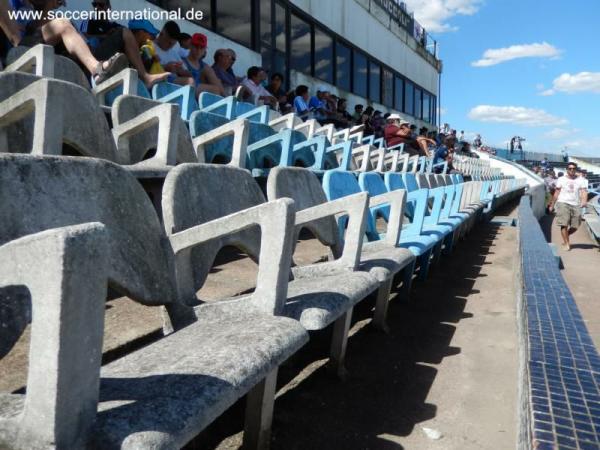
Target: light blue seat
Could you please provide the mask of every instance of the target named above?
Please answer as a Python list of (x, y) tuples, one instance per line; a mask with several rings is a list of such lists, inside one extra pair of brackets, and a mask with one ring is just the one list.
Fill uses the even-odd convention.
[[(112, 106), (117, 97), (123, 94), (123, 87), (122, 85), (113, 89), (105, 94), (105, 102), (106, 106)], [(142, 81), (138, 79), (137, 86), (137, 95), (144, 98), (150, 99), (151, 97), (150, 93)]]
[(185, 122), (189, 120), (193, 112), (199, 110), (198, 102), (196, 101), (195, 90), (193, 86), (182, 86), (166, 82), (161, 82), (154, 85), (152, 89), (152, 99), (166, 103), (171, 103), (179, 105), (181, 117)]
[[(409, 250), (418, 258), (418, 264), (420, 268), (419, 275), (422, 280), (427, 276), (430, 259), (433, 247), (440, 242), (436, 237), (421, 234), (427, 201), (428, 193), (427, 189), (407, 194), (406, 206), (412, 205), (413, 215), (412, 223), (403, 226), (398, 245)], [(350, 172), (338, 170), (333, 170), (325, 173), (323, 180), (323, 188), (329, 201), (359, 192), (361, 188), (355, 176)], [(361, 173), (364, 187), (373, 187), (373, 192), (368, 191), (370, 195), (376, 195), (388, 191), (378, 174)], [(377, 231), (375, 214), (369, 210), (366, 232), (367, 240), (372, 241), (381, 240), (384, 236)], [(338, 223), (341, 234), (345, 228), (345, 221), (341, 219)], [(373, 209), (384, 218), (385, 209), (379, 208)], [(380, 183), (372, 176), (374, 175), (379, 178)]]

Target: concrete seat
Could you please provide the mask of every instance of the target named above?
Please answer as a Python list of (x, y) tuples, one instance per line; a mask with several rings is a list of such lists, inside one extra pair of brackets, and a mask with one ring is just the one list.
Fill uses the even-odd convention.
[[(17, 448), (47, 447), (78, 448), (93, 439), (95, 448), (173, 448), (182, 446), (238, 399), (248, 393), (245, 441), (248, 447), (259, 448), (268, 443), (278, 365), (309, 339), (301, 324), (280, 315), (285, 302), (293, 233), (293, 208), (290, 199), (271, 202), (226, 218), (210, 220), (201, 227), (185, 227), (167, 237), (145, 192), (127, 171), (113, 163), (91, 158), (40, 157), (5, 154), (0, 156), (0, 223), (4, 231), (0, 237), (0, 281), (2, 300), (20, 298), (11, 316), (32, 320), (28, 382), (25, 396), (0, 396), (0, 447)], [(256, 290), (252, 295), (193, 307), (197, 286), (192, 281), (195, 268), (190, 265), (190, 256), (216, 241), (253, 226), (270, 237), (259, 241), (260, 264)], [(106, 287), (147, 306), (160, 306), (168, 336), (100, 369)], [(29, 320), (19, 320), (20, 325), (2, 333), (2, 351), (11, 348)], [(15, 297), (14, 286), (25, 286), (30, 294), (31, 307), (22, 295)], [(24, 400), (23, 415), (13, 412)], [(217, 198), (212, 184), (204, 188)]]
[[(359, 250), (355, 247), (349, 247), (342, 262), (322, 264), (328, 271), (314, 265), (294, 267), (292, 281), (287, 283), (289, 275), (284, 277), (288, 294), (281, 306), (281, 313), (299, 319), (309, 330), (320, 329), (335, 321), (334, 334), (340, 337), (332, 339), (332, 368), (343, 372), (343, 362), (347, 333), (353, 305), (376, 289), (378, 284), (374, 278), (362, 273), (353, 271), (355, 254)], [(168, 235), (190, 227), (200, 226), (207, 221), (237, 213), (241, 210), (259, 207), (264, 204), (265, 198), (260, 188), (248, 171), (230, 166), (185, 164), (176, 167), (168, 174), (163, 193), (163, 208), (164, 222)], [(204, 244), (190, 255), (189, 265), (193, 268), (193, 278), (189, 281), (190, 285), (201, 286), (219, 249), (229, 245), (239, 248), (255, 260), (260, 260), (257, 250), (261, 240), (257, 229), (249, 228), (239, 233)], [(358, 222), (352, 224), (360, 232), (362, 214), (358, 215)], [(210, 190), (220, 192), (218, 197), (207, 195)], [(362, 210), (364, 203), (360, 204), (346, 206)], [(263, 233), (266, 240), (274, 239), (266, 233)], [(346, 276), (336, 280), (337, 274)], [(257, 292), (262, 286), (257, 281)], [(292, 259), (290, 253), (288, 265)]]

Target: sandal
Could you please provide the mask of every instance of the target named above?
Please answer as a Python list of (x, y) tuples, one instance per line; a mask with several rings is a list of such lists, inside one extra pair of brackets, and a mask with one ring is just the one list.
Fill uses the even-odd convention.
[[(97, 85), (105, 81), (109, 78), (115, 75), (124, 69), (128, 67), (129, 64), (128, 59), (125, 54), (121, 53), (115, 53), (111, 58), (105, 61), (100, 61), (97, 66), (94, 76), (95, 76), (95, 84)], [(105, 62), (107, 63), (107, 67), (105, 69), (103, 66)]]

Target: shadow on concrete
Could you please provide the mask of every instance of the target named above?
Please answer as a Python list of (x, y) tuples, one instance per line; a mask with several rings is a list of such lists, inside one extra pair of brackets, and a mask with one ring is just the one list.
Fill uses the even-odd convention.
[[(464, 311), (469, 295), (478, 292), (472, 288), (489, 253), (500, 225), (481, 225), (465, 240), (459, 243), (450, 259), (444, 257), (439, 267), (433, 268), (427, 282), (413, 284), (410, 302), (392, 299), (388, 315), (389, 335), (368, 327), (375, 299), (370, 298), (355, 307), (353, 319), (353, 334), (349, 340), (346, 363), (349, 374), (343, 383), (329, 375), (324, 364), (328, 354), (331, 330), (311, 334), (311, 341), (279, 370), (279, 387), (285, 390), (276, 401), (271, 449), (403, 449), (397, 439), (409, 435), (418, 424), (437, 416), (437, 405), (427, 403), (426, 399), (437, 374), (437, 369), (431, 366), (460, 353), (461, 349), (451, 345), (457, 324), (474, 316)], [(192, 449), (217, 448), (222, 449), (238, 448), (240, 435), (221, 442), (243, 430), (244, 403), (242, 399), (185, 448)]]

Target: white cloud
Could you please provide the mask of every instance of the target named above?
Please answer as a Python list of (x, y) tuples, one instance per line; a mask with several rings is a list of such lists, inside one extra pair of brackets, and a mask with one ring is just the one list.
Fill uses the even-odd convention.
[(405, 0), (409, 11), (413, 11), (416, 20), (429, 32), (439, 33), (458, 30), (458, 28), (450, 25), (447, 21), (457, 15), (472, 15), (477, 12), (483, 0)]
[(573, 131), (571, 130), (566, 129), (562, 128), (553, 128), (553, 129), (545, 133), (544, 133), (543, 137), (548, 139), (557, 140), (562, 139), (573, 134)]
[(542, 43), (535, 43), (531, 44), (515, 45), (508, 47), (496, 49), (489, 49), (484, 52), (482, 59), (471, 63), (472, 66), (477, 67), (485, 67), (498, 64), (515, 59), (522, 58), (534, 57), (557, 58), (562, 52), (547, 42)]
[(600, 72), (581, 72), (573, 75), (565, 73), (554, 79), (552, 88), (542, 92), (540, 95), (548, 96), (556, 93), (557, 92), (563, 92), (571, 94), (585, 92), (600, 93)]
[(447, 109), (442, 107), (441, 109), (440, 107), (440, 115), (444, 116), (445, 115), (447, 114)]
[(485, 122), (508, 123), (533, 127), (540, 126), (559, 126), (568, 123), (566, 119), (551, 115), (544, 110), (514, 106), (503, 106), (479, 105), (471, 109), (468, 115), (471, 119)]

